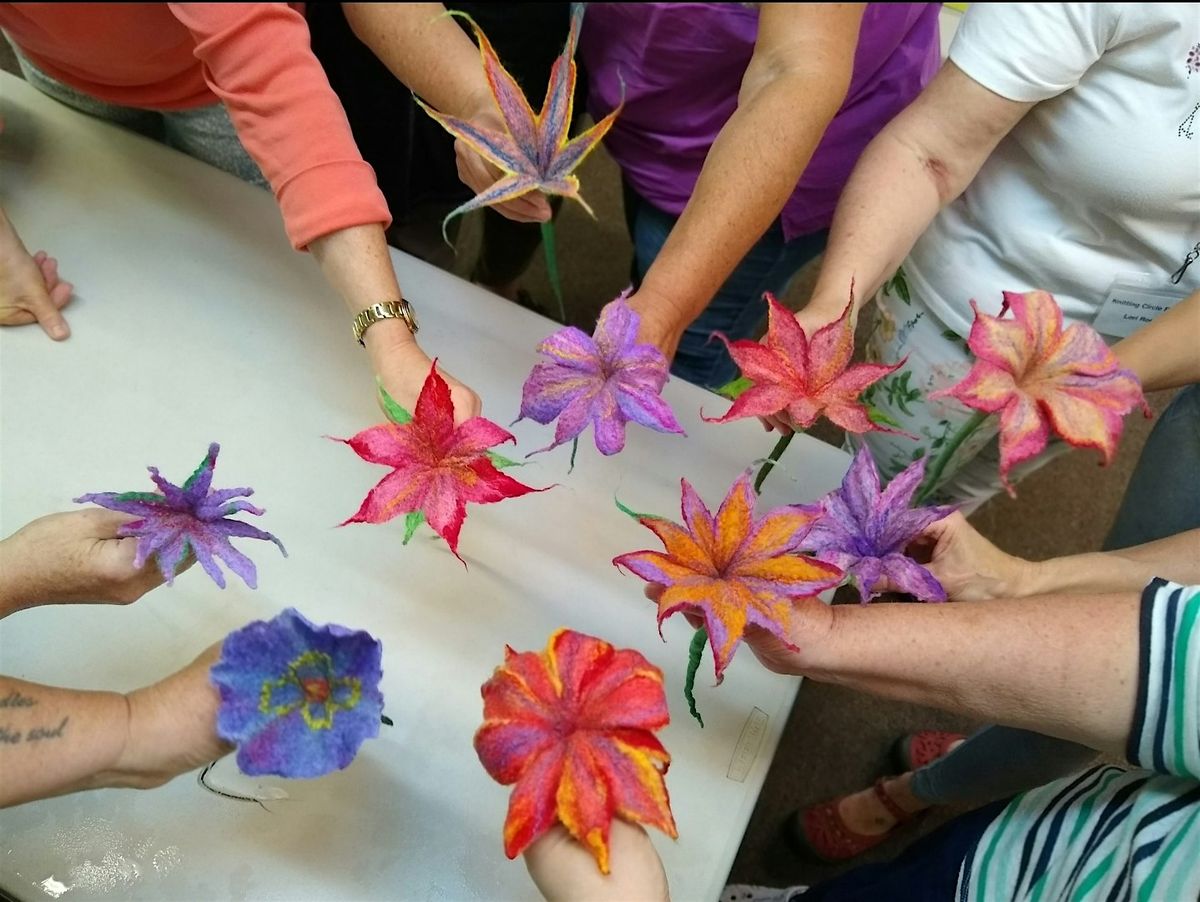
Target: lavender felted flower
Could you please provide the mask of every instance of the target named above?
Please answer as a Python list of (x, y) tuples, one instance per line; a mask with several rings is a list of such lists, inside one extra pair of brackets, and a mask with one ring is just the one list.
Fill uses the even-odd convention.
[(538, 351), (550, 360), (536, 364), (524, 385), (519, 419), (530, 418), (543, 425), (558, 419), (553, 443), (540, 451), (549, 450), (579, 436), (589, 422), (594, 423), (596, 447), (605, 455), (617, 454), (625, 445), (625, 423), (632, 421), (657, 431), (684, 434), (668, 404), (661, 398), (661, 391), (668, 378), (667, 360), (655, 346), (636, 343), (640, 317), (626, 302), (627, 291), (603, 308), (592, 337), (572, 326), (553, 333), (538, 346)]
[(90, 503), (140, 517), (120, 527), (120, 535), (138, 537), (134, 566), (140, 568), (152, 554), (168, 586), (190, 551), (204, 570), (220, 588), (225, 588), (225, 577), (215, 562), (218, 557), (252, 589), (256, 587), (256, 569), (254, 563), (230, 544), (230, 537), (264, 539), (273, 542), (286, 557), (284, 546), (275, 536), (252, 525), (229, 517), (239, 511), (259, 516), (265, 512), (238, 497), (254, 494), (252, 488), (210, 489), (220, 445), (212, 442), (205, 458), (182, 486), (176, 486), (160, 476), (157, 467), (148, 467), (151, 477), (161, 493), (139, 492), (86, 494), (75, 499), (75, 503)]
[(856, 455), (839, 488), (822, 499), (823, 514), (809, 532), (803, 546), (817, 558), (840, 567), (853, 579), (864, 603), (877, 596), (876, 585), (885, 577), (897, 590), (927, 601), (946, 601), (946, 594), (940, 583), (922, 566), (904, 554), (905, 548), (931, 524), (947, 516), (955, 509), (952, 505), (910, 509), (911, 499), (924, 478), (925, 462), (919, 459), (896, 476), (881, 493), (880, 477), (870, 453), (864, 446)]
[(237, 765), (247, 776), (268, 774), (289, 778), (313, 778), (348, 766), (365, 740), (378, 735), (383, 705), (380, 689), (382, 644), (365, 632), (332, 624), (319, 627), (290, 607), (270, 621), (256, 621), (230, 634), (224, 641), (219, 661), (209, 674), (221, 697), (216, 728), (221, 738), (238, 746)]

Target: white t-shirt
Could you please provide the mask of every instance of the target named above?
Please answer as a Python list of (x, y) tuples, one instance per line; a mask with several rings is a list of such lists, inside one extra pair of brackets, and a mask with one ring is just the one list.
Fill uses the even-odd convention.
[(949, 50), (952, 62), (979, 84), (1012, 101), (1037, 102), (994, 151), (961, 197), (940, 212), (903, 264), (913, 291), (956, 333), (967, 336), (973, 316), (968, 303), (973, 298), (989, 314), (998, 312), (1002, 291), (1049, 290), (1072, 321), (1092, 322), (1118, 274), (1145, 273), (1180, 297), (1200, 288), (1200, 259), (1190, 266), (1178, 286), (1169, 279), (1200, 240), (1200, 3), (1005, 3), (970, 5)]

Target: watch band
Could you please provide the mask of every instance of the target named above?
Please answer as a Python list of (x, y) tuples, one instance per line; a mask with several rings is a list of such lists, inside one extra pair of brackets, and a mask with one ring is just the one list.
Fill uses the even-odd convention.
[(409, 302), (402, 297), (398, 300), (376, 303), (360, 311), (354, 318), (352, 326), (354, 338), (360, 345), (364, 345), (363, 336), (366, 330), (373, 324), (382, 320), (397, 318), (402, 320), (414, 336), (418, 332), (419, 326), (414, 310)]

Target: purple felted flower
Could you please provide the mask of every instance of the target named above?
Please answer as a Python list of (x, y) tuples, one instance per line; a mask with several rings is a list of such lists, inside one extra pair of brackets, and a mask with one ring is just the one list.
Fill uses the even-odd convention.
[(228, 540), (232, 537), (264, 539), (273, 542), (287, 556), (283, 545), (275, 536), (248, 523), (227, 518), (240, 511), (259, 516), (265, 512), (238, 497), (253, 495), (253, 489), (244, 487), (218, 490), (210, 489), (220, 445), (212, 442), (205, 458), (182, 486), (176, 486), (161, 477), (156, 467), (147, 467), (161, 493), (139, 492), (86, 494), (75, 499), (75, 503), (93, 503), (109, 509), (135, 515), (141, 518), (121, 526), (119, 535), (138, 537), (134, 566), (140, 568), (152, 554), (168, 586), (190, 551), (204, 570), (220, 588), (225, 588), (225, 578), (216, 563), (218, 557), (252, 589), (256, 587), (256, 568), (252, 561), (234, 548)]
[(364, 741), (378, 735), (383, 705), (380, 688), (382, 644), (367, 633), (332, 624), (318, 627), (293, 608), (286, 609), (270, 621), (256, 621), (226, 636), (218, 662), (209, 675), (221, 698), (216, 729), (223, 740), (237, 744), (237, 765), (247, 776), (268, 774), (289, 778), (312, 778), (347, 767)]
[(605, 455), (617, 454), (625, 445), (625, 423), (632, 421), (661, 432), (684, 434), (668, 404), (661, 398), (661, 391), (668, 378), (667, 360), (655, 346), (636, 343), (640, 317), (627, 303), (628, 290), (603, 308), (592, 337), (574, 327), (565, 327), (545, 339), (537, 349), (550, 360), (536, 364), (524, 385), (519, 419), (530, 418), (543, 425), (557, 419), (554, 443), (538, 451), (549, 450), (577, 437), (591, 421), (594, 425), (596, 446)]
[(856, 454), (839, 488), (822, 499), (823, 514), (810, 531), (803, 545), (817, 558), (840, 567), (853, 579), (864, 603), (877, 596), (876, 586), (884, 576), (898, 590), (928, 601), (946, 601), (946, 594), (940, 583), (922, 566), (904, 554), (906, 547), (932, 523), (944, 518), (954, 510), (953, 505), (910, 509), (911, 499), (924, 479), (925, 461), (918, 460), (896, 476), (882, 492), (878, 472), (870, 452), (864, 447)]

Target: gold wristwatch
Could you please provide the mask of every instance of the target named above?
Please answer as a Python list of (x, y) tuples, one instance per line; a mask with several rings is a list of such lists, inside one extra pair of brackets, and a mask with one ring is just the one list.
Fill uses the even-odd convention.
[(382, 320), (396, 318), (401, 319), (414, 336), (417, 332), (419, 327), (415, 312), (407, 300), (401, 298), (396, 301), (390, 301), (374, 304), (359, 312), (354, 318), (352, 327), (354, 338), (360, 345), (364, 345), (363, 336), (366, 330), (373, 324)]

